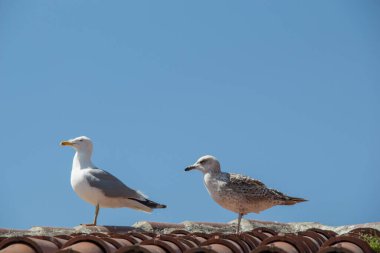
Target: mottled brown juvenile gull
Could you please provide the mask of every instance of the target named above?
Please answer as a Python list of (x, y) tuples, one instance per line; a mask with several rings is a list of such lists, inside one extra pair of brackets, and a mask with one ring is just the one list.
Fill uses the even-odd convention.
[(166, 206), (152, 201), (141, 193), (132, 189), (127, 186), (117, 178), (105, 170), (100, 169), (93, 165), (91, 158), (93, 147), (91, 139), (85, 136), (81, 136), (70, 140), (61, 142), (62, 146), (72, 146), (76, 151), (73, 161), (71, 176), (71, 185), (73, 189), (78, 195), (79, 197), (95, 206), (95, 215), (93, 223), (88, 225), (97, 225), (97, 218), (100, 207), (115, 208), (126, 207), (147, 212), (151, 212), (155, 208), (166, 208)]
[(239, 232), (241, 219), (245, 214), (253, 212), (258, 213), (264, 210), (272, 207), (276, 205), (292, 205), (297, 203), (306, 201), (305, 199), (288, 196), (274, 189), (267, 188), (266, 185), (258, 180), (242, 175), (223, 172), (221, 170), (219, 161), (214, 156), (207, 155), (198, 159), (196, 163), (186, 168), (185, 171), (189, 171), (194, 169), (199, 170), (204, 174), (204, 183), (211, 197), (222, 207), (238, 214), (237, 234)]

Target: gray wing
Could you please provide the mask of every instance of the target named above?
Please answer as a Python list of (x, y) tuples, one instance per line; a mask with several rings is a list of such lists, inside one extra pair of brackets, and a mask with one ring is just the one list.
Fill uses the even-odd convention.
[(128, 187), (122, 182), (117, 178), (111, 174), (101, 169), (96, 168), (90, 170), (89, 174), (91, 175), (87, 177), (88, 184), (93, 187), (100, 189), (107, 197), (124, 198), (130, 198), (140, 200), (145, 200), (145, 197), (136, 191)]

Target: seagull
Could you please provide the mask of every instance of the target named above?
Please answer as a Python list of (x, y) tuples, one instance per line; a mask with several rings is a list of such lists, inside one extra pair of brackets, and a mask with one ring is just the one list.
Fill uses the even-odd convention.
[(187, 167), (184, 171), (199, 170), (204, 174), (204, 183), (211, 197), (222, 207), (238, 214), (238, 221), (236, 233), (239, 233), (241, 220), (244, 215), (252, 212), (257, 213), (277, 205), (293, 205), (297, 203), (307, 201), (303, 198), (291, 197), (284, 194), (274, 189), (270, 189), (263, 183), (258, 180), (243, 175), (223, 172), (222, 173), (219, 161), (213, 156), (207, 155), (198, 159), (194, 164)]
[(166, 208), (166, 206), (152, 201), (140, 192), (130, 188), (117, 178), (108, 172), (97, 167), (92, 163), (91, 158), (93, 147), (91, 139), (85, 136), (81, 136), (76, 138), (61, 142), (61, 146), (72, 146), (76, 151), (73, 160), (71, 175), (71, 186), (78, 196), (87, 202), (95, 206), (95, 216), (92, 224), (85, 224), (89, 226), (96, 226), (99, 208), (117, 208), (126, 207), (147, 212), (151, 212), (155, 208)]

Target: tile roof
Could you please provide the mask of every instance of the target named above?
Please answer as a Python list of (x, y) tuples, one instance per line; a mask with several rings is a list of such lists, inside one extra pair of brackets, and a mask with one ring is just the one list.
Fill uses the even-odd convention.
[[(310, 228), (304, 231), (289, 233), (283, 233), (267, 227), (258, 227), (239, 234), (216, 232), (199, 232), (189, 231), (184, 224), (159, 223), (155, 222), (145, 222), (149, 224), (152, 232), (134, 227), (120, 227), (114, 226), (94, 227), (60, 228), (40, 227), (29, 230), (16, 230), (0, 229), (0, 253), (53, 253), (57, 252), (76, 253), (185, 253), (199, 253), (203, 252), (216, 253), (324, 253), (336, 252), (347, 253), (374, 253), (367, 243), (360, 238), (361, 233), (380, 236), (380, 231), (369, 227), (357, 227), (344, 234), (338, 234), (334, 231), (317, 228)], [(221, 229), (232, 225), (220, 223), (195, 223), (195, 225)], [(170, 228), (170, 232), (164, 233), (158, 232)]]

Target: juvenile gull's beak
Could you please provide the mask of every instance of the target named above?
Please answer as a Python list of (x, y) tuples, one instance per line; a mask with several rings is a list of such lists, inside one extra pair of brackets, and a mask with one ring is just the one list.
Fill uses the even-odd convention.
[(189, 171), (197, 168), (197, 165), (191, 165), (187, 167), (186, 166), (185, 171)]
[(62, 146), (73, 146), (73, 144), (69, 141), (63, 141), (59, 144)]

